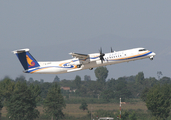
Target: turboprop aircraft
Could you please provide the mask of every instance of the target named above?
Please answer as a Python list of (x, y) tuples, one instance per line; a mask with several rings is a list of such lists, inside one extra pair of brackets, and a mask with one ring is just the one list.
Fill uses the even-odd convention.
[(65, 73), (82, 70), (86, 69), (90, 69), (91, 70), (94, 68), (101, 66), (105, 66), (119, 63), (132, 61), (141, 59), (150, 58), (150, 60), (154, 60), (153, 59), (156, 54), (154, 52), (147, 50), (144, 48), (137, 48), (120, 51), (113, 51), (111, 47), (111, 53), (102, 53), (102, 49), (100, 47), (99, 53), (87, 54), (74, 53), (70, 53), (68, 54), (72, 55), (73, 59), (66, 60), (60, 61), (51, 61), (39, 62), (30, 54), (29, 49), (22, 49), (13, 51), (14, 54), (16, 54), (24, 69), (24, 73), (31, 73), (50, 74), (58, 74)]

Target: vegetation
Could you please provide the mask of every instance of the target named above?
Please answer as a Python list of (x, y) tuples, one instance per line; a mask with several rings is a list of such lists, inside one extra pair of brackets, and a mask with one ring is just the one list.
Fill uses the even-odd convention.
[(40, 92), (40, 90), (38, 86), (32, 86), (34, 85), (27, 86), (26, 82), (17, 81), (15, 84), (14, 82), (7, 79), (1, 82), (1, 93), (5, 100), (4, 101), (6, 107), (8, 112), (7, 117), (14, 120), (28, 120), (28, 119), (32, 120), (39, 117), (39, 112), (36, 108), (37, 97), (39, 96)]
[(63, 109), (66, 105), (64, 101), (64, 99), (60, 91), (60, 88), (56, 82), (49, 90), (47, 96), (44, 101), (44, 105), (43, 103), (45, 109), (45, 113), (49, 116), (52, 116), (52, 119), (56, 120), (60, 119), (64, 117), (64, 115), (62, 111)]
[(88, 110), (87, 106), (88, 108), (88, 106), (85, 100), (83, 100), (80, 107), (78, 108), (81, 109), (84, 111), (84, 110)]
[(145, 78), (143, 72), (139, 72), (136, 76), (128, 76), (120, 77), (117, 79), (113, 78), (106, 80), (109, 72), (106, 67), (100, 67), (95, 69), (96, 80), (91, 80), (91, 77), (87, 75), (84, 76), (83, 82), (78, 74), (74, 80), (62, 80), (56, 75), (52, 83), (46, 82), (45, 83), (43, 79), (39, 80), (35, 80), (30, 77), (27, 81), (24, 76), (18, 77), (14, 80), (8, 77), (6, 77), (0, 81), (0, 110), (2, 114), (0, 114), (2, 120), (9, 119), (18, 120), (22, 118), (22, 120), (26, 119), (33, 120), (43, 120), (56, 119), (75, 120), (79, 119), (86, 120), (92, 118), (96, 119), (100, 117), (110, 116), (116, 119), (119, 114), (119, 98), (122, 97), (122, 102), (128, 103), (130, 104), (123, 105), (122, 112), (122, 119), (133, 120), (149, 120), (162, 119), (167, 120), (171, 119), (170, 110), (170, 106), (171, 102), (170, 98), (171, 84), (171, 79), (163, 75), (161, 71), (157, 72), (157, 79), (153, 77)]
[(158, 85), (160, 84), (153, 86), (148, 92), (146, 96), (146, 100), (145, 100), (147, 107), (152, 113), (156, 118), (157, 119), (165, 119), (169, 116), (171, 104), (171, 94), (170, 96), (171, 90), (171, 85), (166, 84), (164, 85)]

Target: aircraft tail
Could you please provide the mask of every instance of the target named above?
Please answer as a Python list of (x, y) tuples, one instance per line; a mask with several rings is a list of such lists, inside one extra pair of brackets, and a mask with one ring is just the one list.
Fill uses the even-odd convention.
[(20, 62), (25, 70), (27, 70), (33, 68), (41, 66), (39, 64), (29, 52), (29, 49), (19, 49), (21, 50), (16, 50), (12, 52), (15, 54), (16, 54)]

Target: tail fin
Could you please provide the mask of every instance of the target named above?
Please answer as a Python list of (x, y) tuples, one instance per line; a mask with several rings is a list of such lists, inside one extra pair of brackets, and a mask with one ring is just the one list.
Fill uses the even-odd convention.
[(15, 54), (16, 54), (20, 62), (25, 70), (27, 70), (33, 68), (41, 66), (39, 64), (29, 52), (29, 49), (19, 49), (21, 50), (16, 50), (12, 52)]

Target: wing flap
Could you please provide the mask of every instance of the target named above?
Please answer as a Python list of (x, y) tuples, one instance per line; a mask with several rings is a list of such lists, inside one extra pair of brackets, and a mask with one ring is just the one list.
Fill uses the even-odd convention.
[(82, 60), (83, 59), (84, 60), (90, 57), (88, 56), (90, 55), (85, 54), (75, 53), (70, 53), (68, 54), (73, 55), (71, 56)]

